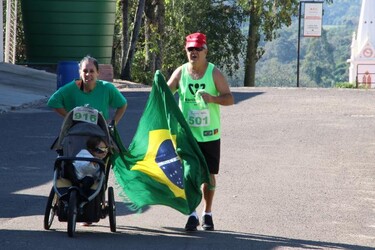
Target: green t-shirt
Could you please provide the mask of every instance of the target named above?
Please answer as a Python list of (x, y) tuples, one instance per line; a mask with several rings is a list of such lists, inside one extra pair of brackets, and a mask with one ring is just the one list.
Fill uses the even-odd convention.
[(112, 83), (100, 80), (96, 80), (96, 87), (90, 92), (86, 93), (80, 89), (79, 85), (74, 81), (70, 82), (59, 89), (51, 96), (47, 103), (48, 107), (53, 108), (64, 108), (68, 112), (74, 108), (78, 106), (83, 106), (87, 104), (91, 107), (96, 109), (101, 112), (106, 120), (110, 119), (109, 118), (110, 108), (119, 108), (123, 106), (127, 103), (126, 99), (120, 92)]
[(206, 142), (220, 139), (221, 130), (220, 127), (220, 105), (213, 103), (206, 104), (199, 100), (199, 93), (202, 91), (214, 96), (218, 96), (219, 94), (214, 83), (213, 76), (214, 64), (209, 63), (205, 73), (201, 79), (195, 80), (191, 78), (188, 72), (187, 67), (188, 64), (184, 64), (182, 67), (181, 77), (179, 83), (178, 91), (179, 97), (179, 105), (182, 112), (190, 127), (193, 134), (197, 141), (202, 142)]

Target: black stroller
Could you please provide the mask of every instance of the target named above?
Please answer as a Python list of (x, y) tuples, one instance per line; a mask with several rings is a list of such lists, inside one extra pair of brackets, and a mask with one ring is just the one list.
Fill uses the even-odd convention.
[[(44, 229), (49, 230), (52, 224), (55, 214), (60, 222), (67, 222), (67, 231), (69, 236), (73, 238), (75, 231), (77, 222), (82, 222), (91, 223), (96, 222), (109, 216), (110, 232), (116, 232), (116, 212), (114, 194), (112, 187), (108, 187), (107, 202), (105, 195), (107, 187), (109, 172), (111, 167), (110, 156), (111, 152), (117, 148), (111, 138), (111, 126), (108, 125), (101, 113), (94, 109), (87, 107), (77, 107), (68, 113), (62, 125), (59, 137), (51, 147), (58, 152), (58, 156), (55, 161), (54, 167), (53, 186), (50, 192), (45, 210), (44, 223)], [(86, 194), (77, 183), (73, 165), (74, 161), (85, 161), (97, 163), (100, 167), (100, 172), (99, 177), (90, 188), (90, 193)], [(86, 147), (86, 141), (91, 136), (99, 136), (108, 146), (108, 154), (103, 160), (96, 158), (75, 157), (78, 152)]]

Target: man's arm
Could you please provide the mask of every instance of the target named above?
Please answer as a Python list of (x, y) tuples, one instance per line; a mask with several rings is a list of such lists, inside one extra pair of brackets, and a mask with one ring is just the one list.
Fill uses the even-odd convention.
[(173, 94), (178, 88), (178, 84), (180, 80), (181, 76), (181, 71), (182, 67), (180, 66), (173, 72), (170, 78), (167, 83), (167, 84), (172, 92)]
[(220, 70), (215, 67), (214, 71), (213, 72), (213, 77), (216, 88), (219, 93), (219, 96), (213, 96), (206, 93), (202, 93), (202, 97), (206, 103), (215, 103), (221, 105), (227, 106), (235, 104), (234, 103), (234, 99), (229, 87), (227, 80)]

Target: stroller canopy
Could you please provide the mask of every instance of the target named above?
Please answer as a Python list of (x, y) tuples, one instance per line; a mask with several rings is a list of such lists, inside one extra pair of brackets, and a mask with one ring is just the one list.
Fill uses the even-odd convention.
[[(113, 145), (108, 128), (107, 123), (102, 114), (91, 108), (87, 107), (77, 107), (69, 112), (66, 116), (61, 127), (60, 133), (58, 138), (50, 148), (55, 150), (63, 148), (63, 142), (66, 136), (76, 135), (85, 136), (98, 136), (102, 138), (108, 145)], [(75, 121), (73, 114), (76, 109), (86, 109), (90, 111), (96, 111), (98, 118), (96, 124), (87, 122), (79, 121)]]

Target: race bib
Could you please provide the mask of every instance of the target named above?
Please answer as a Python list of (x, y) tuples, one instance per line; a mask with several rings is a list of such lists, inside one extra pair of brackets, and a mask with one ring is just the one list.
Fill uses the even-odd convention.
[(80, 121), (95, 124), (97, 124), (98, 120), (98, 110), (85, 107), (77, 107), (73, 109), (73, 120), (76, 121)]
[(200, 127), (209, 126), (210, 124), (210, 117), (208, 108), (203, 110), (190, 110), (188, 113), (188, 122), (190, 126), (195, 127)]

